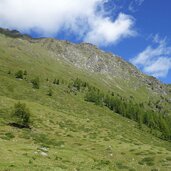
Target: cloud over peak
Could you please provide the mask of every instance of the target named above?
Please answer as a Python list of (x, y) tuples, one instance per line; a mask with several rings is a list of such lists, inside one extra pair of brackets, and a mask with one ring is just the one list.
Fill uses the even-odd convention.
[(57, 34), (61, 31), (69, 32), (75, 35), (80, 39), (94, 44), (102, 46), (107, 45), (111, 43), (115, 43), (123, 38), (135, 35), (135, 32), (133, 28), (134, 20), (131, 16), (121, 13), (118, 16), (115, 20), (112, 20), (108, 17), (105, 16), (106, 12), (103, 8), (103, 4), (107, 2), (107, 0), (45, 0), (0, 0), (0, 27), (6, 27), (12, 29), (16, 29), (20, 31), (29, 33), (31, 31), (37, 32), (39, 35), (46, 36), (52, 36)]

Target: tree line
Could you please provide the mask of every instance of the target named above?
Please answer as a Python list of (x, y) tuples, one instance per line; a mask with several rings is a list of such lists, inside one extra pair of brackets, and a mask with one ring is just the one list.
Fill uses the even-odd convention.
[(117, 95), (106, 93), (101, 92), (100, 90), (94, 87), (91, 87), (85, 94), (85, 100), (93, 103), (100, 106), (105, 106), (114, 112), (119, 114), (123, 116), (124, 117), (128, 118), (137, 122), (139, 126), (139, 128), (142, 128), (142, 124), (144, 124), (147, 126), (152, 130), (157, 130), (161, 132), (162, 133), (161, 138), (168, 140), (171, 140), (171, 117), (168, 116), (161, 113), (156, 112), (153, 110), (148, 110), (144, 108), (144, 104), (142, 103), (138, 104), (129, 99), (130, 100), (124, 99), (124, 98)]
[[(161, 138), (168, 140), (171, 140), (171, 117), (165, 114), (153, 110), (150, 103), (148, 105), (151, 110), (145, 108), (143, 103), (138, 104), (134, 101), (133, 97), (129, 99), (124, 98), (118, 94), (113, 93), (115, 92), (109, 93), (105, 93), (101, 91), (101, 90), (78, 78), (75, 79), (70, 81), (67, 85), (69, 92), (71, 92), (75, 94), (75, 96), (78, 92), (82, 92), (85, 94), (84, 97), (85, 101), (91, 102), (99, 106), (104, 106), (111, 110), (112, 111), (132, 120), (136, 121), (138, 124), (139, 128), (142, 128), (142, 124), (144, 124), (150, 128), (152, 130), (157, 130), (161, 132), (162, 133)], [(25, 70), (26, 71), (18, 70), (20, 71), (16, 72), (15, 77), (18, 78), (22, 79), (27, 76), (27, 71)], [(39, 77), (37, 77), (33, 79), (31, 81), (33, 88), (39, 89), (40, 85)], [(55, 85), (64, 84), (64, 81), (55, 78), (52, 83)], [(48, 91), (47, 95), (52, 96), (53, 92), (51, 88)], [(11, 75), (11, 72), (7, 73)], [(49, 81), (48, 78), (47, 81)]]
[(156, 130), (160, 132), (161, 133), (160, 138), (167, 140), (171, 140), (171, 117), (166, 114), (155, 111), (150, 106), (148, 107), (152, 109), (146, 109), (144, 104), (142, 103), (136, 103), (133, 99), (133, 97), (129, 99), (127, 99), (113, 92), (109, 93), (105, 93), (103, 92), (99, 89), (78, 78), (76, 78), (76, 79), (71, 82), (70, 82), (68, 86), (72, 93), (73, 92), (81, 92), (81, 91), (85, 93), (84, 97), (85, 101), (91, 102), (99, 106), (104, 106), (108, 108), (112, 111), (132, 120), (136, 121), (138, 124), (139, 128), (142, 128), (143, 123), (144, 124), (150, 128), (150, 130)]

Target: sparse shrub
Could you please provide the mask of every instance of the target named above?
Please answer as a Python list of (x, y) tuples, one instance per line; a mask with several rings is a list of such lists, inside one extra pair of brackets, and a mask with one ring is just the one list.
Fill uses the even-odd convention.
[(9, 76), (11, 74), (11, 70), (9, 70), (8, 72)]
[(31, 80), (31, 82), (33, 86), (33, 88), (38, 89), (40, 88), (40, 84), (39, 77), (35, 77), (37, 78)]
[[(56, 84), (59, 85), (60, 83), (59, 79), (57, 79)], [(64, 83), (64, 82), (63, 81), (63, 83)]]
[(109, 165), (110, 163), (110, 161), (108, 160), (100, 160), (99, 163), (101, 165)]
[(54, 79), (53, 84), (59, 85), (60, 82), (59, 79)]
[(15, 104), (14, 107), (13, 111), (12, 112), (12, 118), (13, 118), (16, 125), (18, 125), (18, 127), (29, 127), (30, 119), (30, 112), (29, 110), (24, 103), (21, 103), (19, 102)]
[(51, 88), (48, 90), (48, 96), (52, 96), (53, 94), (53, 92)]
[(141, 165), (144, 165), (145, 164), (149, 166), (153, 166), (154, 164), (154, 158), (152, 157), (147, 157), (143, 158), (140, 162), (137, 162)]
[(34, 162), (31, 160), (29, 160), (29, 164), (32, 164)]
[(1, 138), (5, 140), (10, 140), (14, 138), (15, 136), (10, 132), (8, 132), (4, 134), (5, 135), (0, 137)]
[(27, 76), (25, 75), (27, 75), (27, 71), (25, 70), (24, 69), (23, 75)]
[(5, 135), (9, 140), (15, 137), (11, 132), (7, 132), (6, 134), (5, 132)]
[(56, 84), (56, 81), (58, 80), (54, 79), (53, 84)]
[(19, 71), (15, 73), (15, 77), (18, 78), (23, 79), (23, 72), (24, 71), (20, 70)]

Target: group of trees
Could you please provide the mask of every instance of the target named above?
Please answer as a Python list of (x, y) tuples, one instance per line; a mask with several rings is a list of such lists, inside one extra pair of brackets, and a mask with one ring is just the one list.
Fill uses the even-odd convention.
[[(15, 73), (15, 77), (19, 79), (23, 79), (26, 78), (27, 72), (26, 70), (22, 71), (24, 70), (19, 70)], [(31, 81), (33, 88), (38, 89), (39, 89), (40, 85), (40, 82), (39, 77), (37, 77), (31, 80)], [(8, 74), (11, 74), (11, 72), (9, 69)]]
[(151, 129), (152, 129), (160, 131), (162, 134), (162, 138), (169, 140), (171, 140), (171, 118), (168, 116), (161, 114), (163, 113), (158, 113), (152, 110), (147, 110), (145, 109), (143, 104), (138, 104), (129, 99), (130, 100), (124, 99), (124, 98), (117, 95), (106, 93), (106, 94), (101, 92), (100, 90), (94, 87), (90, 87), (86, 93), (85, 96), (85, 100), (91, 102), (95, 103), (96, 105), (105, 106), (109, 108), (111, 110), (121, 115), (137, 122), (138, 122), (139, 127), (141, 128), (143, 123), (144, 124), (146, 125)]
[(71, 83), (70, 81), (68, 85), (69, 91), (70, 92), (74, 93), (76, 96), (77, 92), (79, 92), (83, 91), (87, 88), (85, 87), (89, 87), (89, 84), (86, 82), (85, 82), (78, 78), (74, 79), (76, 80), (72, 80)]
[[(84, 92), (85, 94), (84, 98), (85, 100), (93, 103), (100, 106), (105, 106), (114, 112), (118, 113), (124, 117), (128, 118), (137, 122), (139, 126), (139, 128), (142, 128), (142, 124), (144, 124), (148, 126), (151, 130), (157, 130), (161, 132), (162, 134), (162, 138), (169, 140), (171, 140), (171, 117), (170, 117), (166, 115), (162, 114), (160, 107), (159, 102), (155, 104), (157, 111), (152, 110), (152, 102), (149, 103), (149, 109), (151, 108), (151, 110), (147, 110), (144, 106), (144, 104), (143, 103), (139, 104), (135, 103), (134, 98), (126, 99), (113, 92), (111, 93), (105, 93), (101, 91), (97, 88), (78, 78), (76, 78), (76, 79), (69, 82), (68, 85), (69, 91), (74, 93), (77, 94), (77, 92)], [(22, 119), (21, 120), (22, 124), (24, 124), (28, 123), (29, 119), (29, 113), (26, 108), (25, 105), (18, 103), (15, 107), (15, 111), (14, 115), (18, 116), (20, 115)], [(40, 85), (40, 82), (39, 77), (37, 77), (31, 80), (34, 89), (39, 89)], [(18, 78), (23, 79), (25, 74), (26, 75), (27, 75), (27, 71), (18, 70), (20, 71), (16, 72), (15, 77)], [(54, 79), (53, 84), (58, 85), (63, 82), (62, 81), (58, 79)], [(47, 95), (52, 96), (53, 92), (51, 88), (49, 88)], [(25, 114), (21, 111), (24, 111), (25, 109)]]
[(84, 98), (85, 100), (93, 103), (100, 106), (105, 106), (114, 112), (115, 112), (125, 117), (135, 121), (138, 123), (139, 128), (142, 128), (142, 124), (144, 124), (150, 128), (152, 130), (156, 130), (162, 133), (160, 137), (167, 140), (171, 140), (171, 117), (170, 117), (165, 114), (158, 112), (161, 110), (155, 111), (149, 105), (149, 109), (145, 108), (143, 103), (139, 104), (135, 102), (133, 97), (129, 99), (124, 98), (118, 94), (113, 93), (115, 92), (109, 93), (105, 93), (101, 91), (97, 88), (93, 86), (92, 86), (86, 82), (82, 81), (81, 79), (77, 78), (69, 83), (67, 87), (71, 90), (70, 91), (75, 93), (83, 91), (85, 94)]
[[(24, 79), (27, 74), (27, 71), (26, 70), (22, 71), (24, 70), (19, 70), (15, 73), (15, 77), (19, 79)], [(35, 77), (35, 78), (31, 80), (32, 86), (34, 89), (39, 89), (40, 87), (40, 81), (39, 77)], [(62, 80), (56, 79), (56, 77), (53, 81), (53, 84), (57, 85), (62, 84), (65, 82)], [(48, 96), (52, 96), (53, 94), (53, 92), (51, 88), (50, 87), (47, 93)], [(8, 74), (11, 74), (11, 72), (9, 69)], [(49, 81), (48, 77), (46, 80)]]
[(89, 88), (85, 95), (85, 100), (91, 102), (95, 103), (96, 105), (100, 105), (101, 106), (106, 105), (103, 103), (105, 102), (104, 95), (104, 94), (100, 92), (100, 90), (94, 87), (89, 87)]

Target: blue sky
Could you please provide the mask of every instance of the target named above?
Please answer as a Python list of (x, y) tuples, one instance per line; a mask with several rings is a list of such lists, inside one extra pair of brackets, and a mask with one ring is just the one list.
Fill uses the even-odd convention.
[(51, 37), (68, 40), (76, 43), (83, 42), (88, 42), (94, 44), (105, 51), (109, 51), (122, 57), (135, 65), (143, 72), (156, 77), (165, 83), (171, 83), (171, 5), (171, 0), (50, 0), (0, 0), (0, 27), (19, 30), (23, 33), (29, 34), (35, 37)]

